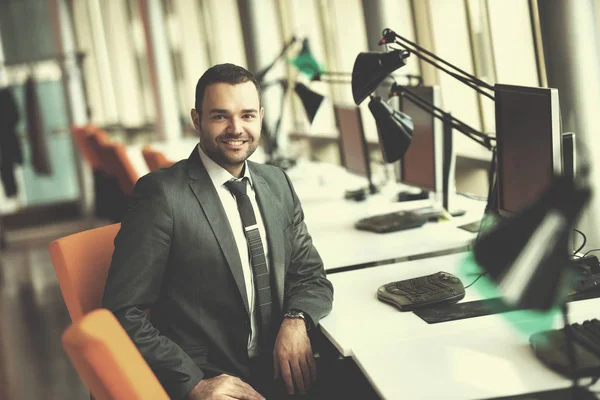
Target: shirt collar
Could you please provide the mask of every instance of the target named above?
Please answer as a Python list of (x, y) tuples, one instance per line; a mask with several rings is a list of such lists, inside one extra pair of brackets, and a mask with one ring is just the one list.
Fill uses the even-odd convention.
[(253, 187), (253, 183), (249, 168), (248, 167), (248, 163), (244, 161), (244, 172), (242, 177), (238, 178), (234, 176), (229, 172), (210, 158), (203, 150), (199, 144), (197, 145), (200, 158), (212, 182), (215, 187), (219, 187), (223, 185), (227, 182), (231, 180), (238, 180), (247, 177), (251, 187)]

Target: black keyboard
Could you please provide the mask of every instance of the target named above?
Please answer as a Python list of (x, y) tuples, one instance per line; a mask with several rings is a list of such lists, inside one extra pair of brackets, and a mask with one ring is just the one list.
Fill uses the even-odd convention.
[(577, 342), (594, 354), (600, 358), (600, 321), (596, 318), (591, 320), (585, 321), (581, 324), (575, 323), (570, 325), (572, 336), (575, 340)]
[(424, 307), (442, 303), (454, 303), (464, 298), (465, 292), (463, 285), (460, 279), (449, 273), (442, 272), (410, 279), (389, 283), (380, 287), (377, 292), (378, 299), (384, 302), (392, 304), (399, 308), (402, 311), (410, 311)]
[(600, 320), (596, 319), (592, 319), (579, 323), (574, 323), (569, 325), (562, 329), (556, 330), (546, 331), (535, 334), (530, 337), (530, 343), (535, 352), (536, 356), (550, 368), (566, 376), (572, 377), (571, 365), (569, 361), (567, 343), (565, 333), (571, 338), (574, 349), (577, 369), (574, 374), (579, 377), (594, 376), (600, 374)]
[(354, 225), (357, 229), (370, 231), (378, 233), (384, 233), (415, 228), (419, 227), (431, 220), (436, 220), (441, 217), (442, 213), (438, 210), (428, 209), (428, 211), (400, 211), (388, 213), (366, 218), (360, 220)]

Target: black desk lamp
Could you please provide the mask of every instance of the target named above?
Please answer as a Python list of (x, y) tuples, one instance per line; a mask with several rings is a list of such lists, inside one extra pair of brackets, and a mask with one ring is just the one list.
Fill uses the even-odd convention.
[(315, 76), (320, 74), (327, 73), (323, 66), (318, 63), (311, 50), (310, 45), (309, 39), (305, 38), (303, 41), (302, 47), (300, 51), (296, 57), (289, 62), (296, 67), (296, 68), (310, 79), (312, 80)]
[[(445, 61), (411, 41), (386, 28), (383, 32), (383, 38), (379, 41), (380, 45), (393, 43), (401, 46), (405, 49), (395, 49), (386, 53), (370, 52), (360, 53), (356, 58), (352, 74), (352, 89), (354, 101), (358, 105), (368, 97), (387, 77), (390, 73), (405, 65), (405, 60), (410, 54), (414, 54), (421, 59), (433, 65), (493, 100), (494, 96), (482, 89), (493, 91), (493, 87), (461, 69)], [(478, 131), (430, 104), (427, 107), (442, 116), (449, 116), (456, 129), (491, 149), (490, 141), (495, 139)], [(400, 93), (401, 86), (393, 85), (392, 94)], [(415, 93), (403, 91), (401, 92), (412, 94), (412, 98), (419, 98)], [(484, 138), (486, 143), (482, 143), (477, 138)], [(444, 65), (454, 70), (454, 72), (443, 66)], [(421, 98), (420, 104), (425, 104)], [(372, 101), (378, 97), (372, 97)]]
[(375, 52), (367, 52), (359, 53), (354, 64), (352, 74), (352, 91), (355, 104), (358, 105), (370, 95), (384, 80), (387, 76), (396, 70), (406, 65), (406, 59), (411, 54), (405, 50), (393, 50), (387, 53)]
[(265, 150), (269, 157), (268, 163), (274, 164), (286, 168), (293, 165), (293, 161), (277, 156), (279, 134), (283, 112), (283, 107), (288, 87), (287, 81), (283, 79), (279, 79), (272, 81), (265, 82), (265, 77), (274, 67), (279, 62), (284, 58), (289, 50), (298, 39), (294, 36), (283, 45), (279, 54), (273, 59), (271, 63), (261, 70), (255, 73), (255, 77), (259, 84), (262, 90), (272, 86), (279, 86), (282, 88), (281, 105), (280, 112), (273, 131), (268, 126), (263, 119), (262, 125), (263, 139), (263, 143)]
[(500, 220), (495, 227), (481, 234), (474, 244), (473, 249), (474, 260), (488, 273), (490, 279), (495, 282), (500, 293), (506, 304), (517, 309), (547, 310), (564, 301), (566, 296), (564, 275), (569, 261), (569, 236), (582, 210), (589, 200), (591, 191), (587, 184), (578, 184), (572, 178), (565, 176), (554, 176), (549, 188), (531, 205), (517, 215)]
[(313, 91), (304, 84), (302, 83), (295, 83), (295, 92), (300, 99), (303, 105), (305, 111), (310, 123), (312, 123), (319, 108), (324, 99), (324, 96), (318, 93)]
[(374, 97), (369, 104), (369, 108), (375, 120), (380, 143), (383, 160), (388, 163), (398, 161), (407, 151), (411, 143), (414, 130), (414, 124), (410, 116), (394, 109), (380, 97)]
[[(583, 179), (576, 180), (568, 176), (554, 176), (549, 188), (533, 204), (514, 216), (500, 220), (497, 225), (485, 232), (475, 241), (471, 256), (466, 260), (471, 260), (487, 274), (489, 279), (484, 278), (482, 284), (487, 296), (499, 297), (508, 310), (532, 310), (546, 312), (526, 322), (517, 319), (514, 313), (504, 313), (505, 318), (516, 323), (521, 330), (527, 330), (536, 355), (549, 367), (573, 379), (573, 392), (577, 399), (590, 398), (587, 390), (578, 387), (578, 377), (597, 375), (598, 364), (591, 363), (585, 352), (580, 353), (582, 365), (578, 367), (575, 347), (567, 310), (567, 295), (574, 285), (569, 266), (569, 236), (576, 222), (591, 196), (591, 190), (586, 182), (588, 168), (584, 168)], [(546, 331), (552, 326), (541, 326), (553, 315), (549, 311), (558, 306), (562, 309), (565, 328), (561, 331)]]
[[(393, 109), (385, 102), (383, 100), (370, 103), (369, 106), (372, 114), (379, 116), (375, 118), (379, 140), (382, 145), (380, 147), (383, 159), (387, 162), (392, 162), (399, 159), (405, 152), (410, 142), (414, 128), (414, 125), (411, 118), (402, 112)], [(325, 97), (313, 91), (303, 84), (296, 84), (296, 92), (302, 101), (307, 115), (311, 121)], [(332, 84), (350, 84), (353, 82), (343, 77), (350, 77), (352, 73), (342, 72), (323, 72), (313, 75), (313, 81), (319, 81)], [(407, 75), (405, 76), (409, 81), (416, 79), (418, 83), (422, 83), (422, 77), (414, 75)], [(374, 193), (377, 191), (374, 185), (371, 182), (369, 192)], [(331, 79), (329, 76), (335, 76)]]
[(261, 84), (263, 83), (266, 75), (278, 62), (284, 58), (291, 46), (298, 40), (294, 35), (290, 40), (283, 45), (282, 49), (279, 54), (275, 57), (271, 63), (255, 74), (255, 79)]
[[(268, 163), (276, 165), (286, 169), (294, 165), (294, 161), (277, 155), (279, 149), (278, 144), (285, 100), (289, 87), (288, 81), (284, 79), (278, 79), (274, 81), (264, 82), (264, 77), (279, 61), (283, 59), (293, 44), (297, 41), (297, 37), (292, 37), (283, 47), (278, 56), (266, 67), (255, 75), (263, 89), (272, 86), (280, 86), (282, 90), (279, 115), (274, 127), (272, 134), (263, 121), (263, 130), (265, 133), (265, 148), (267, 153), (271, 158)], [(319, 65), (310, 50), (308, 39), (304, 39), (302, 48), (295, 58), (289, 61), (305, 74), (311, 76), (325, 72), (324, 68)], [(302, 102), (309, 120), (311, 124), (324, 97), (307, 88), (303, 83), (296, 83), (294, 89), (296, 93), (300, 98)]]
[[(489, 98), (494, 99), (493, 95), (488, 92), (493, 91), (493, 87), (461, 69), (451, 64), (413, 42), (386, 28), (383, 32), (379, 44), (396, 44), (402, 47), (385, 53), (369, 52), (359, 54), (355, 61), (352, 76), (352, 88), (354, 101), (358, 105), (368, 97), (387, 77), (394, 70), (405, 65), (405, 59), (412, 54), (440, 69)], [(449, 179), (452, 150), (452, 132), (454, 128), (493, 152), (491, 168), (494, 168), (494, 155), (495, 147), (490, 143), (496, 139), (475, 129), (444, 111), (436, 107), (405, 87), (396, 84), (392, 86), (391, 95), (398, 95), (407, 97), (418, 106), (443, 121), (444, 131), (444, 141), (443, 206), (447, 209), (449, 205)], [(399, 160), (409, 148), (412, 135), (408, 137), (403, 130), (397, 128), (386, 132), (380, 133), (380, 137), (396, 137), (395, 142), (389, 139), (385, 142), (381, 142), (382, 147), (388, 146), (395, 146), (394, 150), (388, 151), (389, 157), (383, 159), (387, 162), (393, 162)], [(371, 96), (369, 107), (375, 118), (378, 125), (389, 127), (389, 121), (397, 117), (389, 112), (382, 112), (385, 102), (378, 96)], [(490, 170), (490, 190), (488, 194), (488, 205), (492, 204), (494, 171)], [(379, 110), (375, 115), (372, 110)]]

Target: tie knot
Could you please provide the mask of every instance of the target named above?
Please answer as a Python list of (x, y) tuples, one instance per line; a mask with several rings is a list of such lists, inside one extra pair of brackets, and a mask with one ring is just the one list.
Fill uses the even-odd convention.
[(247, 187), (246, 183), (247, 179), (245, 178), (240, 179), (242, 180), (231, 180), (225, 183), (225, 185), (236, 197), (242, 195), (246, 195)]

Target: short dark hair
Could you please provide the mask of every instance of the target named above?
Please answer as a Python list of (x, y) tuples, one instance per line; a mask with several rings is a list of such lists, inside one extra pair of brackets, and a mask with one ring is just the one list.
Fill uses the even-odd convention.
[(250, 81), (255, 85), (259, 98), (259, 103), (261, 96), (260, 86), (253, 74), (244, 68), (230, 63), (225, 63), (223, 64), (218, 64), (213, 66), (206, 71), (204, 73), (197, 82), (195, 94), (195, 108), (200, 116), (202, 112), (201, 108), (206, 87), (214, 83), (226, 83), (234, 85)]

